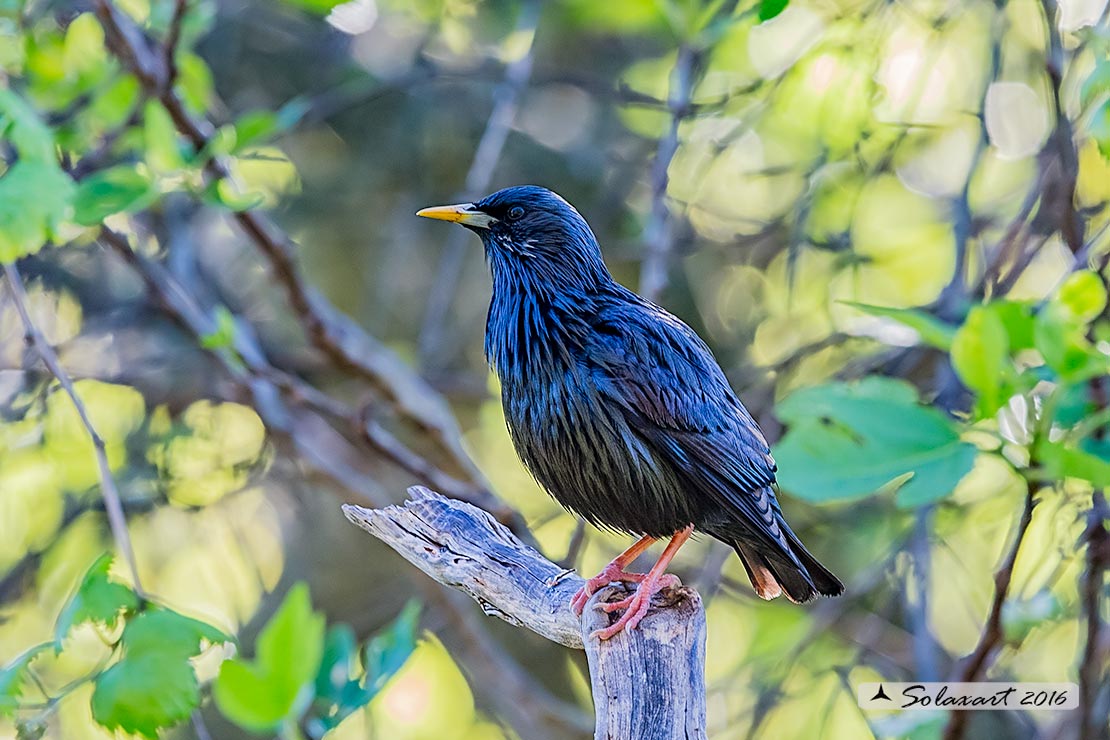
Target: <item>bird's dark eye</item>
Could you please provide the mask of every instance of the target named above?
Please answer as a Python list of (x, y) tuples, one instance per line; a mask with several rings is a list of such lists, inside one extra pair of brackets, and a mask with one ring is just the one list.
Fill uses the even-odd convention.
[(523, 208), (519, 206), (513, 206), (508, 212), (508, 218), (513, 221), (518, 220), (524, 216), (525, 212)]

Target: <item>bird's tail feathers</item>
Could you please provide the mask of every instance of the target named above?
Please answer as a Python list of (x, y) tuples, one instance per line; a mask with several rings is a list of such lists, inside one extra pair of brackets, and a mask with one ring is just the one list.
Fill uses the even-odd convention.
[(838, 596), (844, 592), (844, 584), (817, 560), (804, 546), (793, 532), (784, 526), (783, 530), (786, 535), (794, 557), (790, 558), (784, 553), (770, 552), (750, 542), (735, 541), (733, 545), (757, 594), (764, 599), (772, 599), (784, 594), (793, 603), (803, 603), (815, 599), (817, 595)]

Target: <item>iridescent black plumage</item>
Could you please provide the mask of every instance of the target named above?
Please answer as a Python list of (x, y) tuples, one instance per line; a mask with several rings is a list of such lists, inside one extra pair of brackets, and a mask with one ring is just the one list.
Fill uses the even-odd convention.
[(456, 207), (455, 216), (423, 214), (460, 222), (481, 235), (493, 279), (493, 296), (487, 320), (485, 351), (500, 379), (504, 409), (515, 448), (533, 475), (560, 503), (595, 525), (663, 539), (690, 525), (735, 547), (758, 593), (768, 599), (783, 592), (795, 602), (842, 592), (844, 586), (805, 549), (783, 518), (774, 494), (775, 466), (763, 434), (729, 385), (707, 345), (682, 321), (615, 282), (605, 266), (596, 239), (583, 218), (563, 199), (542, 187), (524, 186), (504, 189), (476, 203)]

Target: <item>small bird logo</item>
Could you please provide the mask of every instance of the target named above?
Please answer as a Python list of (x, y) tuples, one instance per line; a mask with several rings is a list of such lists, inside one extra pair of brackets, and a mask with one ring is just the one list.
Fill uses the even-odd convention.
[[(561, 504), (593, 524), (643, 537), (583, 586), (571, 604), (579, 615), (594, 592), (615, 580), (637, 584), (632, 596), (600, 607), (625, 614), (597, 634), (603, 639), (638, 625), (649, 609), (652, 594), (678, 581), (664, 572), (677, 552), (696, 530), (710, 535), (734, 547), (758, 595), (767, 600), (782, 595), (797, 603), (843, 593), (843, 584), (806, 549), (784, 519), (774, 489), (776, 466), (761, 430), (730, 386), (706, 343), (683, 321), (617, 283), (606, 268), (598, 242), (584, 218), (565, 199), (540, 186), (506, 187), (476, 202), (422, 209), (417, 215), (460, 224), (480, 235), (493, 278), (493, 296), (486, 321), (485, 356), (499, 376), (505, 416), (516, 451), (538, 482)], [(670, 538), (662, 556), (647, 573), (631, 573), (625, 569), (656, 540)]]

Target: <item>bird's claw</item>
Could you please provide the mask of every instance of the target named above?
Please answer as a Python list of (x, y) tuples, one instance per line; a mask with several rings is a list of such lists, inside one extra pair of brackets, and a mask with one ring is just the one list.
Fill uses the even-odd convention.
[(610, 563), (596, 576), (587, 580), (574, 596), (571, 602), (571, 606), (576, 615), (580, 617), (590, 597), (599, 590), (613, 582), (640, 583), (646, 578), (646, 574), (625, 572), (620, 566)]
[(625, 608), (625, 613), (618, 620), (608, 627), (594, 631), (591, 635), (603, 640), (609, 639), (624, 629), (636, 629), (649, 610), (652, 597), (660, 591), (666, 588), (680, 586), (681, 582), (678, 577), (670, 574), (663, 574), (656, 579), (646, 582), (642, 579), (634, 594), (615, 602), (607, 602), (599, 605), (602, 610), (609, 614)]
[(615, 602), (605, 602), (598, 605), (604, 612), (609, 613), (629, 608), (634, 600), (635, 595), (633, 595)]

